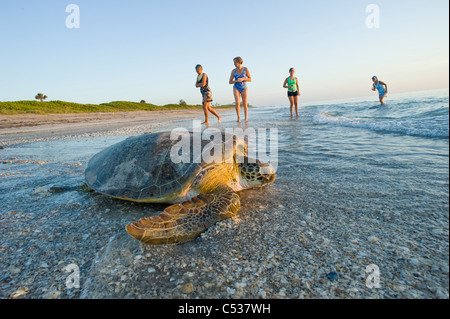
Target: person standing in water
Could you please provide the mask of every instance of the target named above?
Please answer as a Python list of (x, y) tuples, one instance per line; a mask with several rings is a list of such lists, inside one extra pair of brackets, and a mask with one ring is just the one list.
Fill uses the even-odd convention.
[(295, 71), (294, 67), (289, 70), (290, 75), (285, 81), (283, 85), (283, 87), (288, 89), (288, 97), (290, 104), (290, 109), (291, 117), (293, 117), (293, 108), (295, 104), (296, 115), (298, 118), (299, 114), (298, 99), (300, 95), (299, 90), (298, 78), (294, 76), (295, 72)]
[(373, 84), (372, 92), (378, 90), (379, 98), (381, 104), (383, 105), (385, 104), (384, 100), (387, 95), (388, 91), (388, 89), (386, 83), (383, 82), (378, 80), (377, 76), (373, 76), (372, 79), (374, 83)]
[(212, 97), (212, 93), (209, 87), (209, 80), (207, 75), (203, 71), (202, 66), (198, 64), (195, 68), (198, 75), (197, 80), (195, 86), (200, 89), (201, 94), (203, 99), (202, 101), (205, 118), (205, 122), (201, 123), (209, 126), (209, 112), (213, 113), (218, 119), (219, 124), (222, 117), (217, 114), (217, 112), (211, 107), (210, 102), (213, 101)]
[(244, 108), (245, 118), (245, 122), (248, 123), (248, 107), (247, 103), (248, 99), (248, 88), (246, 83), (252, 80), (250, 73), (248, 69), (242, 65), (243, 61), (241, 57), (237, 57), (233, 59), (233, 61), (236, 68), (230, 74), (229, 84), (233, 84), (233, 92), (235, 100), (236, 110), (239, 123), (241, 119), (240, 114), (240, 99), (242, 96), (242, 103)]

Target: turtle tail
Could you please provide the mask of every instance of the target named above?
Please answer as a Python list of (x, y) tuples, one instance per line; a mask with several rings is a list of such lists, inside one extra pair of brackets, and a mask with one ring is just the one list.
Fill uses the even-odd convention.
[(238, 195), (228, 186), (222, 186), (214, 192), (210, 194), (200, 194), (189, 201), (167, 207), (162, 213), (156, 216), (141, 219), (126, 226), (126, 229), (129, 234), (140, 241), (151, 244), (169, 244), (185, 242), (194, 239), (211, 226), (220, 221), (237, 215), (240, 205), (240, 200)]

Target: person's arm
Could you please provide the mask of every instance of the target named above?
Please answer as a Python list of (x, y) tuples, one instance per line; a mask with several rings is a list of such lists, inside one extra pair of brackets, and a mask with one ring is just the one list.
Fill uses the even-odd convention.
[(207, 76), (208, 75), (204, 74), (203, 75), (202, 81), (200, 87), (205, 87), (206, 85), (207, 80)]
[(249, 82), (253, 81), (252, 80), (250, 73), (248, 69), (249, 68), (246, 68), (247, 78), (244, 79), (244, 81)]
[(287, 86), (288, 78), (286, 78), (283, 85), (283, 88), (289, 88), (289, 86)]
[(198, 76), (195, 84), (195, 87), (198, 88), (200, 87), (200, 85), (198, 81)]
[(300, 95), (300, 88), (299, 87), (298, 78), (296, 78), (296, 82), (298, 95)]
[(384, 87), (385, 85), (385, 96), (388, 92), (388, 89), (387, 84), (381, 81), (380, 80), (380, 85), (381, 83)]
[(229, 84), (233, 84), (237, 82), (235, 81), (234, 80), (234, 69), (231, 73), (229, 81)]

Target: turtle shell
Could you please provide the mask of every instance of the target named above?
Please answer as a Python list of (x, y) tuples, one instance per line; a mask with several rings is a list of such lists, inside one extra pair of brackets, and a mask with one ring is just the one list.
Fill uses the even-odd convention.
[[(185, 131), (184, 141), (189, 143), (189, 147), (177, 153), (180, 155), (183, 151), (189, 150), (189, 161), (174, 161), (171, 156), (171, 151), (179, 145), (181, 139), (171, 139), (171, 132), (164, 132), (143, 135), (129, 138), (105, 149), (92, 157), (85, 172), (86, 183), (95, 191), (118, 198), (135, 201), (150, 202), (167, 202), (175, 199), (185, 193), (200, 172), (209, 165), (201, 157), (200, 152), (196, 151), (194, 144), (195, 140), (194, 133)], [(222, 132), (222, 139), (215, 141), (198, 139), (201, 143), (201, 149), (220, 143), (222, 147), (222, 161), (233, 156), (238, 148), (243, 153), (242, 147), (225, 148), (224, 143), (227, 135)], [(214, 159), (217, 164), (221, 159)]]

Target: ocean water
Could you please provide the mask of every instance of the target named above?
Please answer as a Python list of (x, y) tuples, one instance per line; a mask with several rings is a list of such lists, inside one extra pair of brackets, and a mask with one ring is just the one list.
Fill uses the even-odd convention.
[[(278, 127), (279, 150), (278, 181), (287, 191), (291, 189), (295, 193), (297, 189), (304, 188), (303, 192), (298, 192), (298, 198), (307, 196), (321, 198), (331, 206), (336, 205), (343, 209), (353, 209), (373, 212), (390, 210), (403, 214), (415, 213), (420, 215), (435, 214), (442, 216), (448, 214), (449, 152), (449, 90), (432, 91), (392, 95), (387, 100), (387, 105), (380, 105), (376, 99), (356, 99), (305, 104), (300, 103), (300, 118), (290, 118), (289, 106), (259, 109), (250, 115), (255, 117), (255, 126)], [(318, 201), (312, 201), (312, 210)]]
[[(256, 269), (264, 256), (277, 256), (279, 265), (266, 273), (273, 287), (284, 286), (288, 296), (296, 297), (302, 294), (299, 283), (279, 283), (280, 273), (294, 272), (317, 287), (329, 289), (329, 284), (322, 279), (328, 272), (335, 271), (342, 277), (341, 287), (355, 287), (355, 279), (362, 294), (355, 297), (436, 297), (437, 288), (448, 292), (449, 131), (449, 90), (390, 95), (384, 107), (375, 99), (364, 98), (316, 103), (300, 103), (300, 118), (291, 118), (288, 106), (249, 108), (250, 123), (237, 125), (235, 111), (220, 111), (224, 121), (219, 126), (211, 116), (211, 125), (222, 129), (242, 127), (277, 129), (278, 151), (277, 180), (270, 187), (241, 192), (240, 223), (226, 228), (213, 226), (205, 238), (171, 249), (156, 249), (147, 253), (148, 260), (177, 260), (173, 266), (166, 265), (168, 278), (162, 270), (149, 274), (146, 267), (135, 271), (142, 271), (142, 276), (157, 276), (166, 285), (152, 294), (137, 297), (173, 297), (179, 289), (171, 278), (181, 278), (187, 270), (177, 267), (178, 260), (197, 261), (203, 265), (226, 264), (230, 270), (236, 265), (224, 252), (235, 245), (237, 250), (247, 251), (247, 264)], [(73, 191), (59, 194), (50, 194), (50, 187), (82, 185), (88, 159), (104, 148), (125, 139), (128, 135), (105, 135), (101, 134), (19, 144), (0, 150), (0, 192), (3, 203), (0, 209), (0, 224), (4, 231), (0, 238), (2, 270), (6, 273), (2, 278), (1, 296), (6, 297), (33, 273), (36, 280), (28, 284), (31, 297), (40, 297), (51, 286), (57, 285), (65, 298), (77, 298), (76, 294), (64, 288), (66, 275), (61, 267), (74, 262), (79, 265), (84, 276), (92, 281), (83, 292), (90, 297), (130, 297), (127, 289), (107, 293), (114, 263), (121, 248), (129, 246), (130, 236), (113, 237), (124, 232), (124, 225), (159, 212), (166, 206), (135, 204), (111, 199), (98, 194), (85, 194)], [(365, 290), (361, 273), (370, 262), (381, 266), (385, 289), (381, 292)], [(230, 297), (226, 288), (208, 284), (197, 297)], [(179, 127), (192, 128), (192, 121), (173, 120), (157, 130)], [(249, 288), (261, 281), (250, 274), (243, 274)], [(195, 267), (189, 270), (198, 281), (207, 276)], [(373, 236), (381, 242), (374, 246), (366, 239)], [(409, 260), (420, 260), (422, 268), (413, 267)], [(139, 280), (128, 285), (135, 288), (147, 282)], [(400, 293), (393, 288), (400, 285), (410, 287)], [(321, 289), (312, 291), (310, 296), (320, 298)], [(234, 241), (248, 236), (255, 240)], [(242, 297), (255, 298), (250, 291)], [(91, 270), (95, 256), (96, 270)], [(292, 259), (298, 262), (294, 268)]]
[[(347, 177), (355, 181), (362, 180), (366, 181), (366, 188), (384, 186), (392, 192), (402, 192), (400, 186), (404, 187), (403, 191), (411, 191), (422, 192), (440, 198), (432, 208), (440, 210), (448, 209), (449, 145), (449, 90), (433, 91), (391, 95), (386, 105), (380, 105), (378, 101), (361, 98), (300, 105), (300, 118), (289, 118), (289, 106), (257, 109), (251, 123), (256, 127), (278, 128), (280, 173), (283, 177), (284, 167), (289, 167), (286, 171), (295, 171), (295, 167), (309, 170), (310, 176), (318, 175), (334, 183), (343, 183), (339, 180)], [(300, 182), (304, 176), (297, 177)]]

